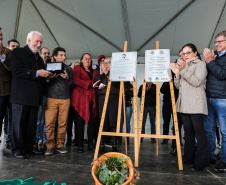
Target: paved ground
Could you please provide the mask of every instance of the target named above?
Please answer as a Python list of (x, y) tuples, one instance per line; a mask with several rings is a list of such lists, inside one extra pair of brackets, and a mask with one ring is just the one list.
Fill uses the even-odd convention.
[[(92, 162), (94, 153), (86, 150), (87, 145), (83, 154), (77, 153), (77, 147), (73, 146), (69, 148), (69, 154), (60, 154), (56, 152), (53, 156), (34, 156), (30, 155), (28, 160), (20, 160), (13, 158), (10, 151), (4, 148), (3, 142), (0, 146), (0, 180), (2, 181), (12, 179), (27, 179), (33, 176), (34, 182), (41, 183), (49, 181), (56, 181), (59, 183), (67, 183), (67, 185), (95, 185), (91, 175), (91, 162)], [(150, 139), (146, 139), (141, 144), (140, 161), (138, 169), (141, 175), (141, 180), (138, 181), (137, 185), (147, 185), (151, 184), (160, 185), (169, 185), (173, 184), (184, 185), (191, 185), (189, 184), (198, 185), (202, 184), (205, 185), (221, 185), (226, 184), (226, 173), (218, 173), (214, 171), (214, 164), (200, 171), (196, 172), (191, 170), (191, 165), (184, 165), (184, 170), (179, 172), (178, 167), (177, 158), (173, 156), (169, 155), (171, 142), (166, 145), (159, 144), (159, 156), (155, 157), (156, 145), (150, 143)], [(134, 151), (133, 140), (128, 147), (128, 154), (134, 162)], [(119, 146), (119, 152), (124, 152), (124, 146)], [(107, 151), (112, 151), (108, 147)]]

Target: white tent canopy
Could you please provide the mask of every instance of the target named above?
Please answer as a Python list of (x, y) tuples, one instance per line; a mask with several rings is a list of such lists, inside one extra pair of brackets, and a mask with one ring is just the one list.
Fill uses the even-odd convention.
[(52, 51), (55, 47), (60, 46), (66, 48), (68, 59), (79, 59), (83, 53), (88, 52), (95, 58), (101, 54), (108, 56), (113, 52), (123, 51), (124, 40), (128, 40), (128, 51), (138, 51), (138, 56), (144, 57), (145, 50), (151, 49), (155, 49), (155, 41), (159, 40), (161, 49), (170, 49), (172, 56), (175, 56), (184, 44), (188, 43), (192, 43), (196, 45), (201, 54), (205, 46), (214, 49), (214, 45), (215, 35), (221, 31), (226, 30), (226, 26), (225, 0), (0, 0), (0, 13), (1, 19), (0, 26), (4, 35), (4, 46), (7, 46), (7, 41), (14, 38), (18, 40), (22, 46), (24, 46), (28, 32), (35, 30), (40, 31), (43, 35), (43, 45)]

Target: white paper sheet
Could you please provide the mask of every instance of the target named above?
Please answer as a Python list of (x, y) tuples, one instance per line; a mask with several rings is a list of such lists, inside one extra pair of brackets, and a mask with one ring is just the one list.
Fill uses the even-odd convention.
[(157, 49), (155, 50), (145, 50), (145, 81), (148, 82), (169, 82), (171, 79), (170, 59), (170, 50), (168, 49)]
[(137, 58), (137, 52), (114, 52), (113, 54), (112, 52), (112, 57), (110, 71), (110, 80), (113, 81), (133, 81), (133, 76), (136, 80), (136, 76)]

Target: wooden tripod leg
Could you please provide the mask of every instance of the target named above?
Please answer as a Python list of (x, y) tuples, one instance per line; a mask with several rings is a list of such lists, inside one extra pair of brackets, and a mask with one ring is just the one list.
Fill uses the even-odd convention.
[(158, 156), (158, 143), (159, 139), (158, 141), (158, 136), (160, 136), (160, 89), (159, 82), (156, 82), (156, 134), (157, 138), (156, 149), (156, 156)]
[(171, 79), (170, 86), (171, 97), (172, 107), (173, 112), (174, 126), (176, 138), (177, 151), (178, 163), (179, 170), (183, 170), (182, 158), (181, 151), (181, 147), (179, 135), (178, 126), (178, 122), (176, 109), (175, 98), (174, 91), (173, 82)]
[(99, 151), (100, 144), (103, 128), (103, 127), (105, 119), (107, 107), (109, 96), (111, 85), (111, 81), (108, 81), (108, 84), (105, 98), (104, 105), (102, 113), (101, 121), (99, 129), (98, 137), (97, 141), (96, 146), (94, 157), (94, 160), (97, 159)]
[[(125, 100), (125, 95), (124, 82), (122, 88), (122, 92), (123, 106), (124, 117), (123, 120), (124, 118), (124, 123), (125, 133), (127, 133), (126, 124), (127, 124), (126, 121), (126, 115)], [(125, 136), (125, 146), (126, 156), (128, 152), (127, 149), (127, 136)]]
[(137, 87), (136, 82), (134, 77), (133, 86), (133, 105), (134, 121), (134, 144), (135, 160), (135, 167), (138, 167), (139, 156), (138, 141), (138, 131), (137, 126), (138, 128), (137, 122), (138, 124), (137, 119)]
[(139, 155), (140, 150), (141, 134), (142, 130), (143, 116), (144, 106), (145, 98), (146, 84), (145, 79), (145, 75), (144, 73), (144, 78), (142, 92), (141, 103), (140, 110), (139, 125), (138, 140), (138, 157)]
[(122, 95), (124, 83), (121, 81), (120, 84), (119, 98), (118, 109), (117, 124), (116, 134), (117, 132), (118, 134), (120, 130), (121, 120), (122, 106)]
[[(156, 130), (157, 136), (159, 135), (160, 135), (160, 91), (159, 82), (157, 82), (156, 85)], [(158, 156), (158, 136), (157, 138), (156, 149), (156, 156)], [(156, 44), (156, 49), (159, 49), (159, 42), (157, 39)]]

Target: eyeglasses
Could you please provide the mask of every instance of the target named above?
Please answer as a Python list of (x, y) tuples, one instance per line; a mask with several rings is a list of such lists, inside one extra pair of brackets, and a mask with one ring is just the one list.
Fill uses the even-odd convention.
[(99, 60), (102, 62), (105, 60), (103, 59)]
[(102, 64), (106, 65), (112, 63), (109, 61), (105, 62), (102, 62)]
[(226, 41), (226, 40), (221, 40), (219, 41), (215, 41), (214, 44), (220, 43), (224, 41)]
[(189, 51), (185, 53), (182, 53), (183, 56), (188, 55), (189, 55), (193, 52), (191, 51)]
[(92, 59), (88, 58), (84, 57), (83, 60), (90, 60)]

